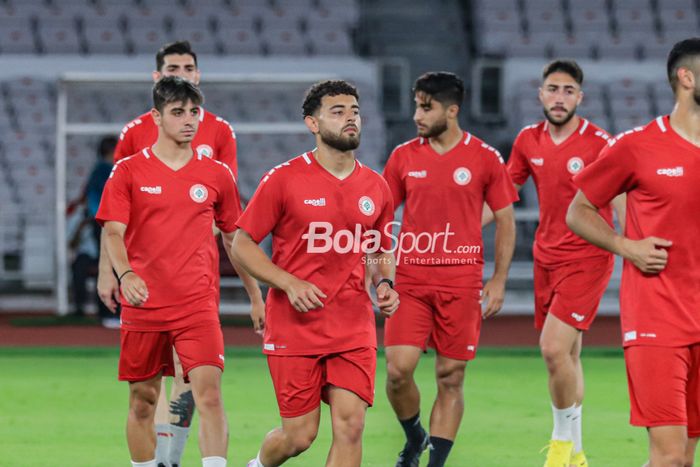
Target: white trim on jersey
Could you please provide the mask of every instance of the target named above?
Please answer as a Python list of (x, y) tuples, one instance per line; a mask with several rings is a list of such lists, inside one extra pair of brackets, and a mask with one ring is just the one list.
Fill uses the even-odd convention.
[(148, 149), (146, 148), (145, 147), (142, 151), (142, 152), (147, 159), (151, 158), (150, 157), (149, 152), (148, 154)]
[(667, 129), (663, 121), (663, 116), (659, 116), (656, 118), (656, 122), (662, 132), (666, 132), (667, 130)]
[(308, 165), (310, 165), (312, 163), (310, 159), (307, 154), (308, 153), (303, 153), (305, 154), (302, 154), (303, 159), (305, 160)]
[(589, 122), (587, 119), (583, 119), (582, 117), (582, 119), (584, 123), (580, 131), (579, 132), (580, 135), (583, 135), (585, 131), (589, 124)]
[(469, 144), (472, 138), (472, 136), (469, 132), (465, 132), (467, 136), (464, 143), (465, 146)]
[(199, 121), (202, 122), (204, 118), (205, 110), (204, 111), (203, 107), (199, 106), (199, 113), (200, 111), (199, 117)]
[(358, 164), (361, 169), (363, 166), (363, 165), (360, 161), (356, 159), (356, 164)]
[[(234, 182), (234, 184), (237, 184), (237, 180), (229, 166), (227, 164), (217, 160), (212, 159), (212, 161), (222, 166), (228, 171), (232, 178)], [(200, 160), (202, 160), (201, 157), (200, 155)]]

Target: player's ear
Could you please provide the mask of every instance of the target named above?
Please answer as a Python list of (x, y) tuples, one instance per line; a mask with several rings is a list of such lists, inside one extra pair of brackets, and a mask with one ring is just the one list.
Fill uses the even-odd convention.
[(159, 111), (155, 108), (152, 108), (151, 110), (151, 114), (155, 124), (158, 126), (162, 125), (161, 124), (161, 115)]
[(199, 86), (201, 75), (201, 73), (199, 69), (197, 69), (195, 73), (195, 80), (194, 84), (197, 86)]
[(581, 90), (579, 93), (579, 95), (577, 101), (577, 106), (580, 105), (584, 97), (584, 92)]
[(158, 71), (153, 71), (152, 74), (152, 78), (154, 83), (159, 81), (163, 76), (161, 75), (163, 74)]
[(455, 104), (450, 104), (447, 108), (447, 114), (449, 118), (456, 119), (458, 118), (459, 110), (459, 105)]
[(312, 134), (317, 134), (319, 131), (318, 122), (316, 118), (312, 116), (311, 116), (306, 115), (304, 119), (304, 122), (309, 130)]
[(539, 87), (538, 90), (538, 98), (541, 104), (544, 105), (543, 87)]

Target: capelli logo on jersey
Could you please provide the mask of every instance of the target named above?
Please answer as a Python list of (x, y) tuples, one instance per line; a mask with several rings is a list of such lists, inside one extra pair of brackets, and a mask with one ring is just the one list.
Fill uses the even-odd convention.
[(304, 204), (317, 207), (321, 207), (326, 206), (326, 199), (324, 198), (319, 198), (317, 199), (308, 199), (304, 200)]
[(542, 158), (531, 158), (530, 160), (533, 165), (538, 166), (543, 166), (544, 162), (544, 159)]
[(141, 186), (139, 191), (143, 192), (156, 195), (162, 194), (162, 187), (160, 186), (152, 186), (154, 187), (148, 186)]
[(420, 171), (409, 171), (407, 175), (408, 177), (417, 178), (427, 178), (427, 170), (422, 170)]
[(684, 169), (681, 165), (673, 168), (661, 168), (656, 171), (657, 175), (664, 175), (670, 177), (680, 177), (684, 175)]

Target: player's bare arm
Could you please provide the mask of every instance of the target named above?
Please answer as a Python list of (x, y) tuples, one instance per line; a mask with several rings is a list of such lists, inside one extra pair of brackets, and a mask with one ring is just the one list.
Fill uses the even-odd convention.
[(114, 275), (111, 262), (106, 247), (106, 232), (103, 228), (101, 234), (98, 270), (97, 285), (97, 290), (99, 298), (112, 313), (116, 313), (119, 296), (119, 285), (117, 279)]
[(298, 278), (275, 265), (249, 234), (242, 229), (238, 229), (234, 237), (231, 250), (233, 258), (238, 263), (252, 276), (258, 280), (284, 291), (287, 295), (290, 302), (297, 311), (304, 312), (323, 307), (321, 299), (327, 297), (316, 285)]
[(617, 218), (621, 233), (624, 234), (625, 229), (626, 211), (626, 203), (627, 197), (626, 192), (617, 196), (612, 200), (611, 205), (614, 211)]
[(668, 258), (667, 248), (672, 247), (672, 241), (656, 237), (650, 237), (640, 240), (631, 240), (619, 234), (605, 222), (598, 212), (598, 208), (587, 199), (583, 192), (579, 190), (568, 209), (566, 220), (569, 227), (572, 231), (584, 239), (597, 246), (618, 255), (631, 262), (641, 271), (648, 274), (657, 274), (665, 268)]
[(129, 304), (133, 306), (141, 306), (148, 300), (148, 290), (145, 283), (132, 269), (129, 263), (126, 247), (124, 241), (124, 236), (127, 225), (122, 223), (113, 221), (109, 221), (104, 223), (104, 229), (106, 233), (106, 248), (110, 259), (119, 277), (121, 284), (121, 291)]
[(377, 297), (377, 305), (381, 313), (386, 317), (390, 317), (398, 309), (399, 303), (399, 295), (386, 281), (382, 282), (382, 279), (394, 280), (396, 267), (395, 260), (393, 253), (380, 252), (376, 253), (371, 253), (367, 255), (369, 259), (369, 268), (371, 280), (376, 289)]
[(228, 258), (242, 282), (251, 303), (251, 317), (255, 331), (261, 335), (264, 328), (265, 316), (265, 306), (260, 288), (258, 282), (242, 267), (237, 263), (232, 254), (232, 248), (235, 231), (229, 233), (221, 232), (223, 242)]
[(480, 303), (486, 302), (486, 308), (483, 312), (483, 317), (488, 318), (499, 312), (503, 304), (505, 296), (505, 286), (515, 246), (515, 224), (513, 207), (510, 205), (494, 212), (493, 213), (496, 225), (495, 242), (495, 264), (493, 276), (484, 286)]
[[(484, 206), (482, 214), (482, 227), (483, 227), (493, 222), (494, 218), (494, 214), (486, 202)], [(518, 193), (522, 187), (522, 185), (514, 183), (514, 187)]]

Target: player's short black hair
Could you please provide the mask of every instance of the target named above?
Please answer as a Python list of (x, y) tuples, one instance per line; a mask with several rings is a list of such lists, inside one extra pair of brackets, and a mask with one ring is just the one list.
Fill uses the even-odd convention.
[(166, 105), (175, 102), (180, 102), (185, 103), (189, 101), (198, 106), (202, 104), (204, 100), (203, 94), (194, 84), (180, 77), (174, 76), (169, 76), (163, 78), (155, 83), (152, 91), (154, 107), (161, 113)]
[(444, 105), (456, 105), (461, 106), (464, 98), (464, 84), (462, 79), (454, 73), (441, 71), (439, 72), (428, 72), (418, 77), (412, 90), (414, 94), (423, 93), (429, 96)]
[(569, 75), (581, 86), (584, 79), (584, 72), (575, 60), (567, 59), (558, 59), (550, 62), (544, 67), (542, 74), (542, 80), (544, 81), (550, 74), (557, 72), (562, 72)]
[(359, 103), (359, 94), (356, 87), (348, 82), (343, 80), (326, 80), (314, 84), (306, 93), (302, 106), (303, 117), (314, 115), (320, 108), (322, 99), (325, 96), (347, 95), (354, 96)]
[(97, 159), (102, 159), (106, 157), (112, 157), (118, 141), (116, 137), (111, 135), (101, 137), (98, 147)]
[(680, 67), (688, 67), (692, 59), (700, 56), (700, 37), (693, 37), (677, 42), (670, 51), (667, 61), (667, 73), (669, 82), (674, 92), (674, 94), (678, 83), (677, 72)]
[(191, 55), (194, 60), (195, 66), (197, 66), (197, 57), (195, 53), (192, 49), (189, 41), (177, 41), (163, 45), (158, 51), (156, 55), (156, 70), (160, 72), (163, 66), (164, 66), (165, 56), (170, 55)]

